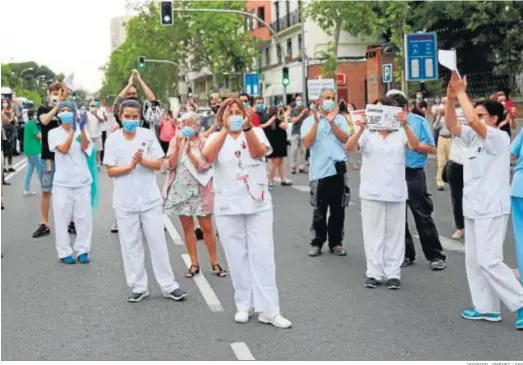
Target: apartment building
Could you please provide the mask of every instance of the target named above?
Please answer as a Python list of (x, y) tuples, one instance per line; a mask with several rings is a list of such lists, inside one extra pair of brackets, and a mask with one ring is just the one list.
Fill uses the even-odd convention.
[(113, 51), (125, 42), (126, 36), (126, 22), (133, 18), (130, 16), (122, 16), (116, 17), (111, 19), (110, 24), (110, 32), (111, 52)]
[[(306, 90), (306, 80), (321, 78), (324, 59), (322, 55), (329, 47), (332, 37), (325, 32), (312, 20), (302, 18), (302, 9), (307, 5), (308, 1), (293, 0), (279, 1), (275, 0), (259, 1), (254, 0), (246, 2), (246, 9), (271, 25), (281, 42), (279, 46), (268, 28), (254, 20), (248, 20), (246, 25), (252, 37), (256, 37), (261, 40), (260, 53), (257, 64), (261, 80), (260, 88), (267, 103), (276, 104), (282, 102), (284, 90), (282, 83), (283, 56), (285, 58), (289, 72), (290, 82), (286, 90), (286, 96), (287, 102), (292, 101), (297, 94), (304, 94)], [(337, 81), (338, 97), (358, 103), (363, 103), (363, 97), (366, 74), (366, 54), (368, 44), (345, 32), (341, 33), (338, 51), (338, 58), (339, 64)]]

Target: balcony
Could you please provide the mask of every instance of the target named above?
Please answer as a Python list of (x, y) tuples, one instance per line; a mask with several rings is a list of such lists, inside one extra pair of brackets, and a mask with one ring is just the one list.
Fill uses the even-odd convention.
[(272, 23), (271, 22), (271, 27), (278, 33), (284, 30), (294, 26), (298, 24), (300, 24), (301, 20), (300, 9), (296, 9), (289, 14), (286, 14), (282, 17), (281, 17)]

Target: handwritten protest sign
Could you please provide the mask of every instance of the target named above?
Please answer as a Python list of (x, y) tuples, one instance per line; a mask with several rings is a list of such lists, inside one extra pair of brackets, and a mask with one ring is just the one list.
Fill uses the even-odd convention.
[(334, 89), (334, 80), (332, 79), (320, 79), (318, 80), (309, 80), (307, 81), (308, 93), (308, 99), (312, 101), (315, 100), (319, 99), (320, 95), (322, 89)]
[(375, 105), (367, 104), (365, 111), (367, 119), (367, 125), (368, 129), (373, 130), (400, 130), (400, 122), (396, 120), (396, 115), (403, 111), (400, 107), (380, 105)]

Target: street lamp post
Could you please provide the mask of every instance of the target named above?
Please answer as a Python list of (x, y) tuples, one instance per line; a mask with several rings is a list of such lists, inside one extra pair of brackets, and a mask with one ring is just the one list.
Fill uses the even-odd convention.
[[(248, 12), (240, 10), (224, 9), (209, 9), (205, 8), (201, 9), (193, 9), (175, 8), (172, 12), (204, 12), (227, 13), (238, 14), (246, 16), (255, 19), (267, 27), (271, 33), (283, 54), (282, 61), (283, 67), (286, 67), (286, 51), (281, 41), (278, 36), (276, 31), (267, 23), (263, 20), (257, 16)], [(283, 93), (282, 98), (285, 105), (287, 104), (287, 89), (286, 85), (283, 85)]]

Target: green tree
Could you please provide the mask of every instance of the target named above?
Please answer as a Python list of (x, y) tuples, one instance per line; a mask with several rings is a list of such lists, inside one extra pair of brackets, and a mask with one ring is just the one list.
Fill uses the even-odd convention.
[(35, 105), (38, 106), (42, 104), (42, 98), (40, 94), (36, 91), (24, 89), (17, 87), (14, 89), (14, 93), (15, 93), (17, 97), (24, 97), (34, 102)]

